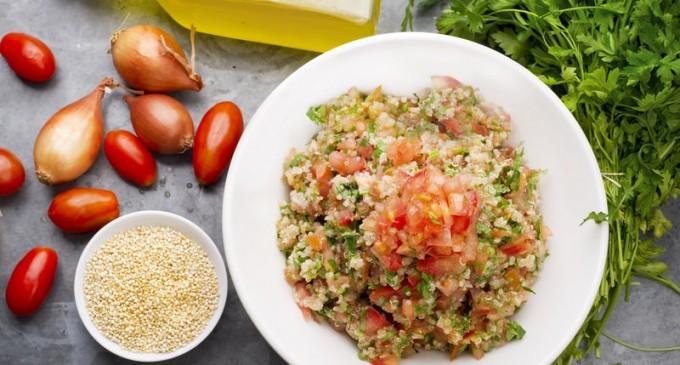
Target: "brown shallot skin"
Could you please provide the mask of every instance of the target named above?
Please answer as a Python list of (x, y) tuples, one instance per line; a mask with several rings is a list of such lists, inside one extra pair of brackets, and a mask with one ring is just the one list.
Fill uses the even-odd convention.
[(203, 84), (201, 76), (195, 72), (193, 52), (193, 36), (194, 32), (192, 28), (192, 61), (190, 65), (183, 50), (175, 39), (169, 34), (158, 27), (147, 25), (137, 25), (114, 33), (111, 38), (111, 52), (115, 68), (126, 83), (132, 88), (149, 92), (157, 92), (162, 93), (183, 90), (201, 91)]
[(115, 85), (112, 78), (106, 78), (89, 94), (77, 101), (61, 109), (46, 122), (37, 136), (34, 147), (35, 172), (39, 181), (48, 185), (60, 184), (74, 180), (87, 171), (97, 158), (102, 142), (104, 129), (101, 103), (107, 87), (113, 88)]
[(127, 95), (123, 98), (129, 104), (132, 124), (135, 132), (145, 146), (154, 152), (165, 154), (180, 154), (192, 148), (194, 139), (194, 130), (193, 121), (188, 111), (180, 102), (169, 96), (162, 94), (147, 94), (135, 97)]

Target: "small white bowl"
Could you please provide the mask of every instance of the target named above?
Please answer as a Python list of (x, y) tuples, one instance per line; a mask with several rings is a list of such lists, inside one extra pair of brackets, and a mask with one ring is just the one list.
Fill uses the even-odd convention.
[[(228, 283), (226, 269), (221, 255), (212, 239), (198, 226), (192, 222), (178, 215), (161, 211), (141, 211), (119, 217), (102, 228), (94, 235), (85, 248), (79, 260), (76, 270), (74, 284), (75, 301), (78, 313), (85, 327), (95, 340), (106, 349), (123, 358), (141, 362), (150, 362), (168, 360), (179, 356), (191, 350), (203, 341), (213, 330), (220, 318), (226, 304)], [(174, 229), (182, 233), (195, 242), (205, 251), (216, 270), (220, 294), (218, 306), (203, 332), (188, 344), (172, 352), (166, 353), (144, 353), (131, 351), (124, 349), (118, 344), (110, 340), (102, 334), (92, 321), (85, 304), (84, 289), (84, 275), (87, 262), (97, 249), (114, 235), (139, 226), (166, 226)]]

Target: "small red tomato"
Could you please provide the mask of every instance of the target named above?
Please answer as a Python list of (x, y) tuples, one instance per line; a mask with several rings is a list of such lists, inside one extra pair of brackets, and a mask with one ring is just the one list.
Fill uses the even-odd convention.
[(241, 110), (233, 102), (221, 102), (212, 107), (205, 115), (198, 127), (194, 140), (193, 163), (195, 175), (201, 184), (208, 185), (216, 182), (225, 170), (230, 162), (240, 137), (243, 131), (243, 120)]
[(38, 82), (43, 82), (48, 80), (55, 74), (56, 64), (53, 54), (47, 45), (38, 39), (27, 34), (19, 33), (9, 33), (4, 36), (0, 42), (0, 53), (6, 60), (13, 71), (19, 76), (29, 81)]
[(57, 227), (66, 232), (71, 233), (84, 233), (97, 230), (105, 225), (119, 216), (119, 211), (118, 202), (116, 196), (113, 192), (107, 190), (90, 188), (74, 188), (61, 193), (54, 198), (48, 210), (48, 216)]
[(156, 181), (157, 175), (155, 160), (150, 152), (144, 145), (138, 137), (128, 131), (120, 130), (109, 131), (104, 141), (104, 150), (106, 157), (117, 173), (127, 180), (142, 187), (147, 187), (151, 185)]
[(24, 182), (25, 178), (25, 172), (21, 161), (12, 153), (6, 149), (0, 148), (0, 196), (7, 196), (13, 194), (20, 189)]
[(23, 316), (32, 314), (39, 308), (46, 298), (50, 291), (55, 274), (58, 258), (56, 252), (50, 248), (46, 247), (36, 247), (29, 251), (17, 264), (9, 280), (6, 290), (6, 302), (9, 308), (14, 314)]

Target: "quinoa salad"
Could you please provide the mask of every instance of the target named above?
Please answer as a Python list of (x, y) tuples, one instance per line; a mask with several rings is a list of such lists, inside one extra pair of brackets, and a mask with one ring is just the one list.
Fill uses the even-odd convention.
[(367, 95), (354, 88), (334, 100), (308, 110), (307, 116), (322, 128), (302, 150), (292, 150), (284, 164), (284, 180), (290, 188), (289, 201), (281, 206), (281, 218), (277, 224), (278, 246), (287, 259), (284, 274), (293, 289), (293, 297), (305, 317), (325, 322), (356, 340), (360, 359), (376, 364), (392, 364), (422, 349), (446, 351), (452, 360), (466, 351), (476, 358), (510, 341), (521, 339), (526, 331), (511, 317), (533, 293), (529, 286), (535, 281), (547, 253), (546, 237), (550, 235), (538, 210), (538, 183), (542, 172), (523, 165), (522, 150), (504, 144), (510, 133), (511, 117), (500, 108), (482, 100), (474, 88), (447, 76), (432, 77), (433, 86), (412, 96), (388, 96), (378, 87)]

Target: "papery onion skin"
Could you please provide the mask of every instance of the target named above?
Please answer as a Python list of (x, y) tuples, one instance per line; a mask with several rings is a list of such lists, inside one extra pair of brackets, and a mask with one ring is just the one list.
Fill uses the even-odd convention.
[(136, 134), (140, 139), (151, 151), (163, 154), (181, 154), (193, 147), (194, 133), (193, 121), (187, 109), (178, 101), (169, 96), (162, 94), (146, 94), (134, 97), (127, 95), (123, 97), (130, 107), (131, 120)]
[(115, 68), (126, 83), (132, 88), (149, 92), (157, 92), (161, 93), (185, 90), (201, 91), (203, 84), (201, 76), (195, 72), (193, 65), (189, 65), (183, 50), (172, 36), (158, 27), (147, 25), (137, 25), (114, 33), (111, 38), (111, 52)]
[(101, 103), (105, 92), (105, 87), (114, 87), (113, 79), (106, 78), (89, 94), (75, 102), (61, 109), (46, 122), (37, 136), (34, 147), (34, 154), (35, 170), (39, 181), (48, 185), (60, 184), (74, 180), (87, 171), (97, 158), (103, 137), (103, 120)]
[(97, 230), (113, 220), (119, 216), (119, 207), (117, 198), (115, 194), (109, 190), (89, 188), (74, 188), (61, 193), (54, 198), (48, 210), (48, 216), (53, 223), (60, 229), (69, 233), (85, 233)]

